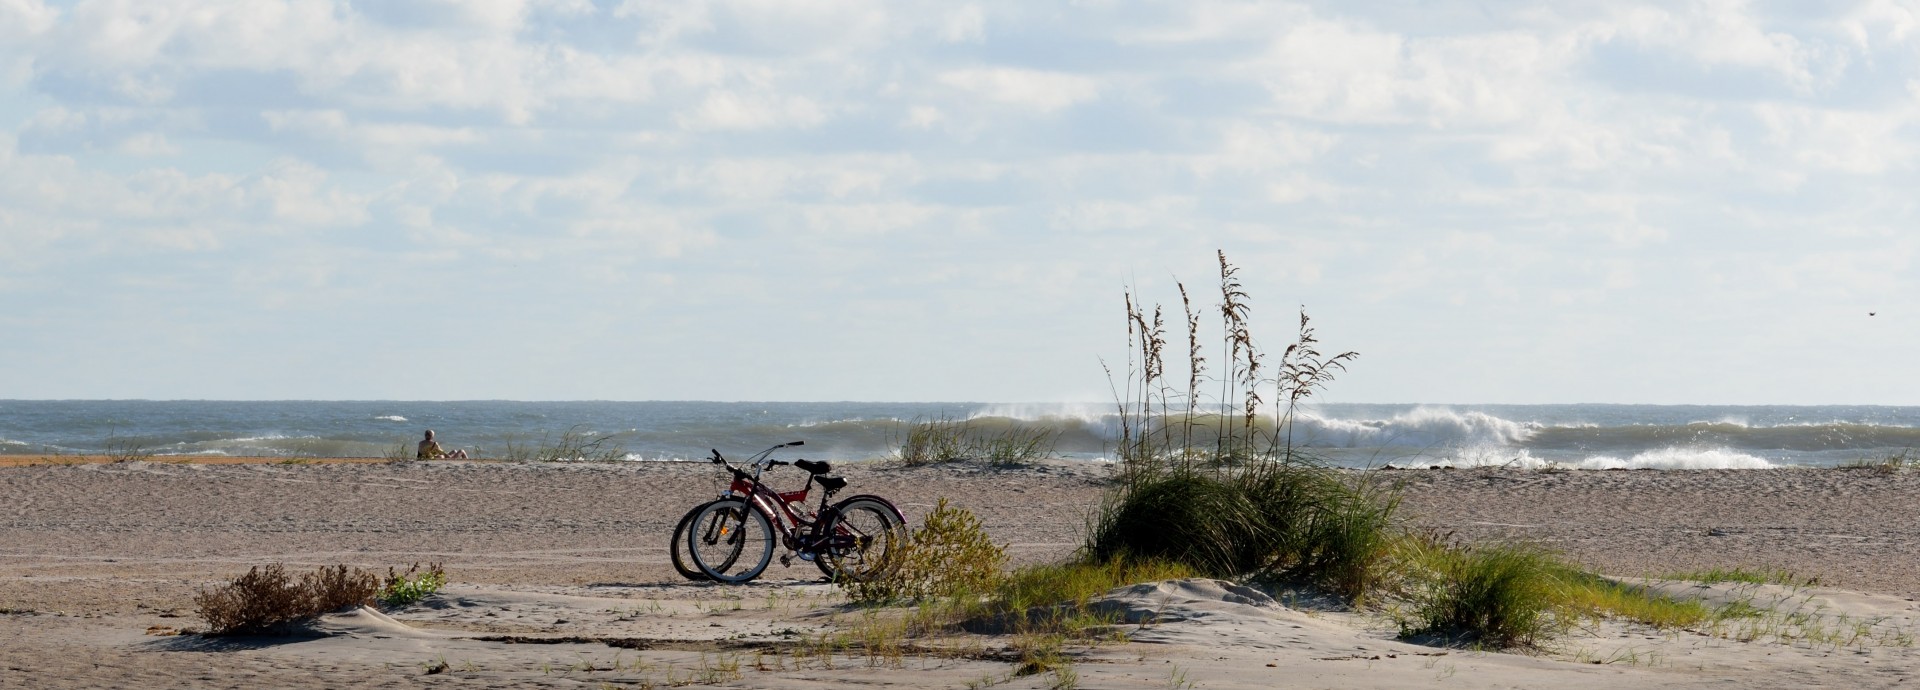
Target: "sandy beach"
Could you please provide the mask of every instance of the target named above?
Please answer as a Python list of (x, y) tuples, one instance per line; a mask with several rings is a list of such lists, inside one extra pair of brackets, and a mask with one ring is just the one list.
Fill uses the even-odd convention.
[[(718, 492), (718, 473), (701, 464), (313, 463), (146, 462), (0, 466), (0, 687), (639, 687), (671, 681), (738, 687), (809, 687), (857, 683), (896, 687), (1050, 686), (1048, 676), (1011, 677), (991, 638), (976, 653), (876, 661), (857, 654), (807, 662), (781, 655), (794, 640), (859, 619), (806, 564), (770, 568), (761, 582), (735, 588), (686, 583), (667, 564), (666, 536), (684, 509)], [(1078, 687), (1269, 687), (1280, 678), (1314, 687), (1781, 687), (1894, 685), (1920, 669), (1912, 653), (1914, 598), (1919, 592), (1920, 475), (1839, 470), (1562, 472), (1454, 470), (1382, 472), (1403, 485), (1403, 510), (1413, 522), (1472, 540), (1516, 537), (1539, 541), (1612, 576), (1655, 578), (1716, 567), (1782, 569), (1818, 582), (1815, 587), (1745, 592), (1872, 624), (1847, 644), (1748, 642), (1606, 624), (1529, 655), (1491, 653), (1403, 644), (1379, 616), (1249, 599), (1206, 583), (1178, 583), (1116, 599), (1176, 614), (1134, 631), (1129, 641), (1073, 650)], [(194, 626), (192, 595), (257, 563), (303, 568), (341, 563), (380, 571), (425, 560), (443, 562), (453, 584), (425, 606), (325, 619), (325, 636), (287, 640), (220, 640), (164, 633)], [(1052, 463), (1028, 469), (845, 467), (854, 492), (888, 495), (915, 521), (942, 496), (975, 512), (1018, 565), (1059, 560), (1071, 555), (1111, 470), (1088, 463)], [(1699, 595), (1730, 596), (1723, 588), (1694, 588)], [(800, 483), (791, 469), (774, 483)]]

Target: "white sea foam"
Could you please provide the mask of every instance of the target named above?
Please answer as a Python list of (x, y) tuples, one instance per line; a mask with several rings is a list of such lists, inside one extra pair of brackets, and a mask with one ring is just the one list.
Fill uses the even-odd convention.
[(1298, 415), (1294, 423), (1294, 438), (1296, 443), (1310, 446), (1347, 448), (1391, 446), (1408, 447), (1495, 447), (1516, 445), (1525, 441), (1540, 427), (1536, 424), (1517, 422), (1480, 412), (1456, 412), (1447, 408), (1420, 407), (1386, 420), (1361, 420), (1329, 419), (1306, 413)]
[(1597, 456), (1585, 459), (1574, 466), (1580, 469), (1771, 469), (1777, 466), (1762, 458), (1726, 449), (1661, 448), (1640, 453), (1625, 460), (1609, 456)]
[(1026, 421), (1068, 420), (1095, 425), (1107, 424), (1114, 415), (1115, 408), (1112, 404), (1096, 403), (1006, 403), (985, 406), (975, 409), (967, 415), (967, 419), (992, 418), (1005, 418)]
[(622, 457), (622, 461), (629, 462), (695, 462), (694, 459), (684, 457), (662, 456), (648, 457), (640, 453), (628, 453)]
[(398, 415), (383, 415), (381, 416), (376, 416), (375, 419), (386, 421), (401, 422), (405, 422), (410, 421), (406, 418)]
[(1520, 469), (1562, 469), (1595, 470), (1645, 469), (1674, 470), (1741, 469), (1773, 469), (1780, 466), (1762, 458), (1722, 448), (1660, 448), (1639, 453), (1625, 459), (1607, 455), (1597, 455), (1570, 462), (1540, 459), (1523, 449), (1481, 447), (1465, 449), (1450, 457), (1427, 460), (1415, 460), (1389, 463), (1393, 466), (1416, 469), (1433, 467), (1454, 468), (1505, 467)]

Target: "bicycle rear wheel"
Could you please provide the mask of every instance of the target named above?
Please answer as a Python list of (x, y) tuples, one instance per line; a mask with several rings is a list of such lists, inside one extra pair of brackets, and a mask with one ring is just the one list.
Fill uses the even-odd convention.
[(887, 559), (905, 539), (905, 526), (893, 509), (880, 501), (866, 498), (855, 498), (835, 507), (832, 515), (822, 522), (819, 533), (825, 537), (814, 563), (830, 578), (845, 578), (853, 580), (867, 580), (888, 565)]
[(761, 574), (770, 562), (774, 548), (774, 533), (767, 517), (740, 498), (714, 500), (696, 510), (686, 534), (686, 544), (692, 565), (708, 578), (725, 583), (739, 583), (749, 581)]

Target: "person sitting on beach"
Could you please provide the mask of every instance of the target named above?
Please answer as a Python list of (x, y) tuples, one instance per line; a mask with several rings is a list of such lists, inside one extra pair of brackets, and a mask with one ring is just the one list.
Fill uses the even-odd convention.
[(436, 442), (433, 430), (427, 429), (424, 438), (419, 444), (416, 457), (421, 460), (436, 459), (466, 459), (468, 454), (463, 450), (446, 451)]

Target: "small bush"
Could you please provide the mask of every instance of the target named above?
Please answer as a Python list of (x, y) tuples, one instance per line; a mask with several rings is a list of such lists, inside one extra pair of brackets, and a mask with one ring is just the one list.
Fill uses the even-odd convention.
[(414, 563), (406, 573), (398, 573), (391, 567), (385, 584), (380, 588), (378, 598), (381, 604), (388, 607), (401, 607), (416, 603), (438, 592), (446, 583), (446, 577), (441, 563), (431, 563), (425, 572), (420, 572), (420, 564)]
[(309, 608), (317, 613), (325, 613), (368, 603), (380, 589), (378, 578), (369, 572), (341, 564), (333, 567), (324, 567), (302, 576), (302, 588), (309, 598)]
[(966, 509), (951, 506), (944, 497), (925, 517), (923, 524), (889, 554), (873, 576), (862, 580), (843, 579), (838, 582), (853, 600), (864, 603), (950, 597), (987, 592), (999, 579), (1007, 559), (1003, 546), (994, 544), (985, 532), (976, 516)]
[(1409, 636), (1433, 634), (1498, 647), (1533, 645), (1551, 632), (1552, 611), (1562, 598), (1561, 584), (1555, 576), (1564, 571), (1556, 559), (1539, 548), (1520, 544), (1501, 544), (1457, 549), (1443, 548), (1428, 551), (1424, 560), (1434, 576), (1414, 597), (1414, 618), (1402, 623), (1402, 635)]
[(198, 615), (208, 624), (209, 634), (222, 635), (284, 633), (295, 624), (338, 609), (369, 603), (379, 589), (378, 579), (371, 573), (341, 565), (304, 574), (297, 584), (281, 564), (253, 567), (224, 586), (208, 591), (204, 590), (194, 598)]

